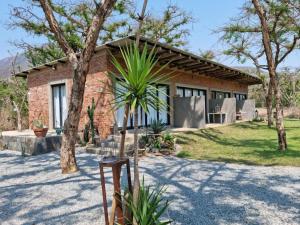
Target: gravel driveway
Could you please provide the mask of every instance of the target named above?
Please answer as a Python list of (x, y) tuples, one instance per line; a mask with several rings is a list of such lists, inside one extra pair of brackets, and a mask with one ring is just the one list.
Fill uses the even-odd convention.
[[(168, 187), (166, 195), (171, 201), (171, 205), (166, 216), (170, 217), (176, 225), (225, 224), (300, 224), (300, 168), (286, 167), (266, 167), (239, 165), (213, 162), (189, 160), (172, 157), (150, 157), (140, 160), (140, 167), (148, 184), (164, 184)], [(97, 160), (96, 156), (81, 152), (77, 154), (78, 163), (80, 167), (80, 172), (70, 175), (61, 175), (59, 168), (59, 155), (55, 153), (23, 158), (18, 153), (11, 151), (0, 151), (0, 224), (4, 225), (25, 224), (103, 224), (100, 186)]]

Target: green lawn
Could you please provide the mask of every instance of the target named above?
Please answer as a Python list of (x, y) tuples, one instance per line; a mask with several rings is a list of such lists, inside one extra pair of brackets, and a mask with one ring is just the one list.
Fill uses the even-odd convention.
[(207, 160), (249, 164), (258, 165), (279, 165), (300, 166), (300, 120), (286, 120), (285, 123), (287, 133), (288, 145), (288, 150), (285, 152), (279, 152), (277, 149), (277, 134), (275, 129), (268, 128), (264, 122), (247, 122), (234, 124), (217, 128), (201, 129), (194, 132), (185, 132), (176, 134), (179, 143), (183, 149), (176, 155), (180, 157)]

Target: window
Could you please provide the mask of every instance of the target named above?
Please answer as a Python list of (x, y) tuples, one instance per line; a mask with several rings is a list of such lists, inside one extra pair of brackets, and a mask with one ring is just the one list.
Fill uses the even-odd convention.
[(206, 90), (194, 88), (181, 87), (177, 87), (177, 91), (176, 91), (178, 96), (180, 97), (184, 97), (199, 96), (204, 96), (205, 98), (205, 112), (206, 110), (205, 117), (206, 121), (207, 119), (206, 115), (207, 111), (207, 105)]
[(200, 96), (206, 96), (206, 90), (199, 89), (195, 88), (179, 87), (178, 86), (176, 92), (179, 97), (183, 97)]
[(247, 99), (247, 95), (246, 94), (242, 94), (236, 93), (234, 95), (237, 101), (238, 100), (246, 100)]
[(184, 88), (179, 88), (178, 86), (176, 93), (177, 91), (177, 95), (180, 97), (184, 97)]
[(211, 98), (214, 99), (219, 99), (230, 98), (231, 96), (230, 92), (213, 91), (211, 91), (211, 92)]
[[(139, 119), (138, 124), (141, 128), (141, 126), (146, 126), (150, 125), (152, 120), (160, 120), (164, 123), (166, 124), (170, 124), (169, 111), (169, 107), (162, 109), (150, 107), (149, 106), (148, 113), (144, 112), (140, 106), (139, 108)], [(169, 105), (169, 86), (160, 84), (155, 87), (160, 91), (157, 91), (157, 95), (161, 100), (163, 102), (167, 105)], [(116, 116), (118, 127), (122, 127), (123, 120), (124, 114), (124, 108), (119, 108), (116, 113)], [(127, 125), (128, 128), (133, 128), (134, 124), (134, 118), (130, 117), (128, 120)]]

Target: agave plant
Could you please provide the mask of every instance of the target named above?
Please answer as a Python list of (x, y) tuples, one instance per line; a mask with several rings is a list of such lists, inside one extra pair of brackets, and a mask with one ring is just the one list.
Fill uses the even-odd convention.
[(166, 129), (166, 125), (160, 120), (153, 119), (155, 120), (151, 120), (150, 128), (153, 134), (157, 135), (158, 134), (159, 134)]
[(145, 43), (143, 50), (140, 52), (139, 48), (135, 45), (130, 45), (120, 49), (124, 64), (120, 63), (114, 56), (112, 62), (119, 74), (110, 73), (110, 77), (115, 85), (115, 107), (118, 108), (125, 107), (125, 105), (129, 105), (130, 113), (133, 114), (134, 122), (134, 192), (133, 194), (135, 202), (137, 201), (139, 185), (140, 185), (139, 179), (138, 160), (138, 121), (139, 115), (138, 108), (140, 107), (147, 113), (150, 107), (155, 108), (159, 107), (162, 108), (166, 107), (163, 101), (157, 97), (157, 93), (160, 90), (154, 85), (166, 81), (168, 76), (166, 75), (162, 75), (161, 72), (166, 66), (155, 68), (158, 60), (155, 54), (155, 50), (153, 47), (149, 53), (148, 48)]
[[(130, 194), (125, 198), (126, 200), (125, 204), (129, 210), (130, 214), (131, 214), (138, 225), (166, 225), (171, 223), (170, 219), (166, 221), (161, 221), (161, 218), (167, 209), (169, 205), (168, 201), (163, 199), (163, 195), (166, 189), (162, 187), (151, 188), (150, 186), (145, 186), (143, 178), (142, 184), (139, 190), (138, 204), (136, 206), (133, 202), (133, 196)], [(129, 221), (130, 223), (130, 218)]]

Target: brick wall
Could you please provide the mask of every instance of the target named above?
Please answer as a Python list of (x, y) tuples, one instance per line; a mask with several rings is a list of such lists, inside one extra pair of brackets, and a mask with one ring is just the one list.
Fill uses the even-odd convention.
[[(91, 105), (92, 99), (94, 97), (96, 103), (95, 122), (102, 137), (106, 137), (110, 133), (110, 129), (113, 125), (115, 121), (114, 114), (111, 109), (112, 95), (111, 91), (106, 89), (109, 82), (106, 72), (114, 67), (110, 64), (110, 56), (106, 49), (103, 49), (94, 56), (91, 62), (90, 72), (87, 77), (84, 96), (84, 100), (79, 127), (79, 130), (84, 130), (84, 125), (88, 122), (87, 109), (88, 105)], [(56, 70), (49, 68), (34, 72), (28, 75), (29, 99), (29, 119), (30, 123), (41, 115), (46, 124), (52, 129), (52, 98), (51, 85), (58, 83), (66, 83), (67, 99), (67, 103), (70, 95), (72, 83), (72, 72), (70, 66), (67, 64), (58, 64)], [(170, 97), (174, 96), (176, 93), (176, 85), (181, 85), (208, 89), (207, 90), (208, 97), (210, 98), (210, 90), (224, 90), (232, 92), (247, 93), (248, 88), (246, 84), (241, 84), (234, 81), (228, 81), (202, 76), (196, 75), (182, 71), (175, 71), (171, 74), (172, 78), (166, 82), (170, 87)], [(171, 70), (165, 70), (164, 73), (169, 73)], [(171, 112), (171, 124), (173, 123), (172, 114)], [(172, 101), (170, 101), (172, 109)]]
[[(110, 132), (110, 128), (113, 124), (114, 118), (110, 105), (112, 98), (111, 92), (105, 88), (105, 84), (110, 82), (109, 81), (106, 74), (107, 68), (107, 53), (104, 49), (92, 58), (90, 71), (87, 77), (84, 98), (79, 127), (80, 132), (84, 129), (84, 125), (88, 122), (87, 108), (92, 102), (92, 98), (94, 98), (96, 103), (95, 118), (95, 122), (102, 137), (106, 137)], [(66, 84), (67, 102), (69, 102), (72, 84), (72, 71), (69, 65), (67, 64), (58, 64), (56, 70), (51, 69), (51, 68), (40, 71), (34, 72), (28, 75), (29, 101), (29, 120), (31, 124), (34, 119), (41, 118), (45, 121), (44, 122), (50, 129), (53, 128), (52, 121), (52, 99), (51, 84), (64, 83)]]

